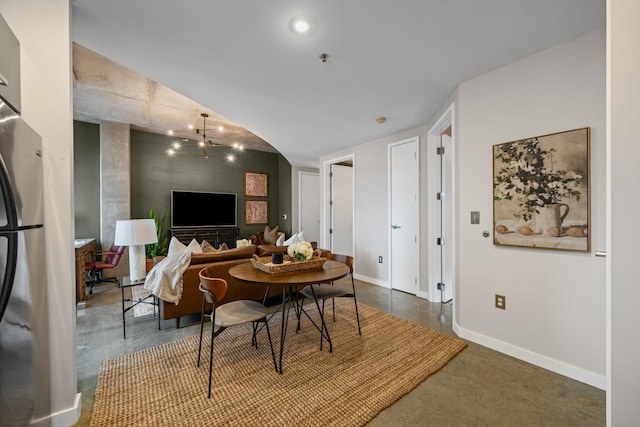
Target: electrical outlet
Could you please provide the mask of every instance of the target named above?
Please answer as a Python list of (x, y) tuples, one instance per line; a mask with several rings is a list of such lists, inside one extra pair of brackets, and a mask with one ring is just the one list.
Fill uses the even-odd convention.
[(495, 297), (495, 307), (501, 309), (505, 310), (506, 308), (506, 298), (505, 296), (496, 294)]
[(383, 263), (383, 257), (381, 256), (378, 257), (378, 262), (381, 263)]

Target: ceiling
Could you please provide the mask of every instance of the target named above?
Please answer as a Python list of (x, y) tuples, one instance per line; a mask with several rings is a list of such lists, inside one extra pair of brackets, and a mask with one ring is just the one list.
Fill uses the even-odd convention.
[[(459, 83), (605, 25), (605, 0), (403, 0), (399, 3), (388, 0), (271, 0), (217, 1), (208, 0), (170, 1), (144, 0), (72, 0), (72, 40), (81, 46), (74, 48), (74, 117), (87, 121), (114, 120), (159, 133), (197, 123), (203, 109), (234, 132), (229, 137), (268, 151), (272, 145), (294, 165), (318, 167), (318, 157), (428, 123)], [(294, 34), (288, 27), (292, 17), (307, 16), (313, 28), (307, 35)], [(382, 125), (375, 120), (381, 116), (388, 118)], [(327, 52), (326, 63), (318, 57)], [(98, 59), (86, 59), (96, 52)]]
[[(245, 128), (199, 104), (189, 98), (84, 47), (73, 43), (73, 78), (74, 86), (73, 97), (74, 119), (91, 123), (98, 123), (103, 120), (130, 123), (133, 129), (167, 135), (171, 130), (176, 139), (186, 138), (198, 143), (204, 139), (217, 145), (226, 145), (239, 144), (248, 149), (272, 152), (278, 152), (275, 148)], [(192, 144), (191, 149), (187, 154), (201, 152), (197, 144)], [(189, 144), (184, 144), (185, 148), (189, 149)], [(224, 131), (218, 131), (221, 125)], [(202, 117), (203, 112), (209, 116)]]

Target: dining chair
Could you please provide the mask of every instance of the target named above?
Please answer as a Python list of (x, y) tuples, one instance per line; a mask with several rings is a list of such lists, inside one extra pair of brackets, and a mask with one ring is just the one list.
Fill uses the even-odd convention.
[[(253, 323), (252, 346), (257, 347), (257, 341), (258, 323), (264, 322), (267, 333), (274, 366), (277, 372), (276, 360), (267, 320), (267, 308), (259, 302), (248, 300), (238, 300), (219, 305), (218, 302), (222, 300), (226, 294), (228, 285), (224, 279), (213, 277), (208, 267), (199, 271), (200, 282), (199, 289), (203, 294), (201, 323), (198, 356), (197, 366), (200, 367), (204, 324), (204, 318), (209, 317), (211, 321), (211, 332), (208, 389), (208, 398), (212, 397), (211, 393), (214, 339), (227, 328), (248, 323)], [(207, 303), (212, 306), (211, 312), (207, 311)]]
[[(361, 335), (361, 330), (359, 318), (353, 273), (354, 258), (350, 256), (331, 253), (325, 255), (327, 259), (343, 263), (349, 267), (349, 273), (351, 280), (351, 292), (343, 287), (334, 285), (334, 282), (309, 285), (304, 288), (301, 292), (304, 297), (313, 299), (315, 294), (316, 300), (322, 300), (322, 304), (320, 314), (324, 320), (325, 301), (330, 298), (332, 301), (333, 320), (335, 323), (335, 298), (342, 297), (353, 298), (354, 302), (359, 335)], [(322, 348), (323, 335), (321, 332), (321, 350)], [(297, 321), (300, 322), (300, 316)]]

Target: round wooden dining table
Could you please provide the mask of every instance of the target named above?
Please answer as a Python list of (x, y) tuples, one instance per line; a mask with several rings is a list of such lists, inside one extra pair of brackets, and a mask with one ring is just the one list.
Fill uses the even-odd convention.
[[(282, 314), (279, 364), (278, 371), (282, 374), (282, 363), (288, 317), (291, 304), (296, 304), (296, 315), (300, 317), (302, 308), (297, 306), (297, 292), (298, 288), (313, 284), (332, 282), (348, 275), (350, 271), (346, 264), (328, 259), (319, 269), (297, 271), (271, 274), (254, 267), (252, 263), (243, 263), (230, 268), (229, 274), (239, 280), (267, 287), (266, 296), (271, 286), (283, 286), (283, 298), (281, 308)], [(332, 352), (332, 343), (322, 314), (320, 328), (312, 321), (314, 325), (327, 340), (329, 344), (329, 351)], [(321, 312), (318, 300), (313, 293), (316, 306), (320, 314)]]

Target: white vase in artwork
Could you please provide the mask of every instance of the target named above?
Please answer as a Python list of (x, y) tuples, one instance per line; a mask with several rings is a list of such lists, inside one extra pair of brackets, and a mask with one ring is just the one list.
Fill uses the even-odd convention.
[[(562, 229), (562, 223), (568, 214), (569, 212), (569, 206), (566, 204), (559, 203), (561, 204), (550, 204), (539, 209), (539, 213), (536, 214), (535, 221), (534, 232), (542, 234), (550, 234), (549, 229), (558, 232)], [(552, 231), (552, 235), (555, 233)], [(564, 212), (560, 211), (564, 210)]]

